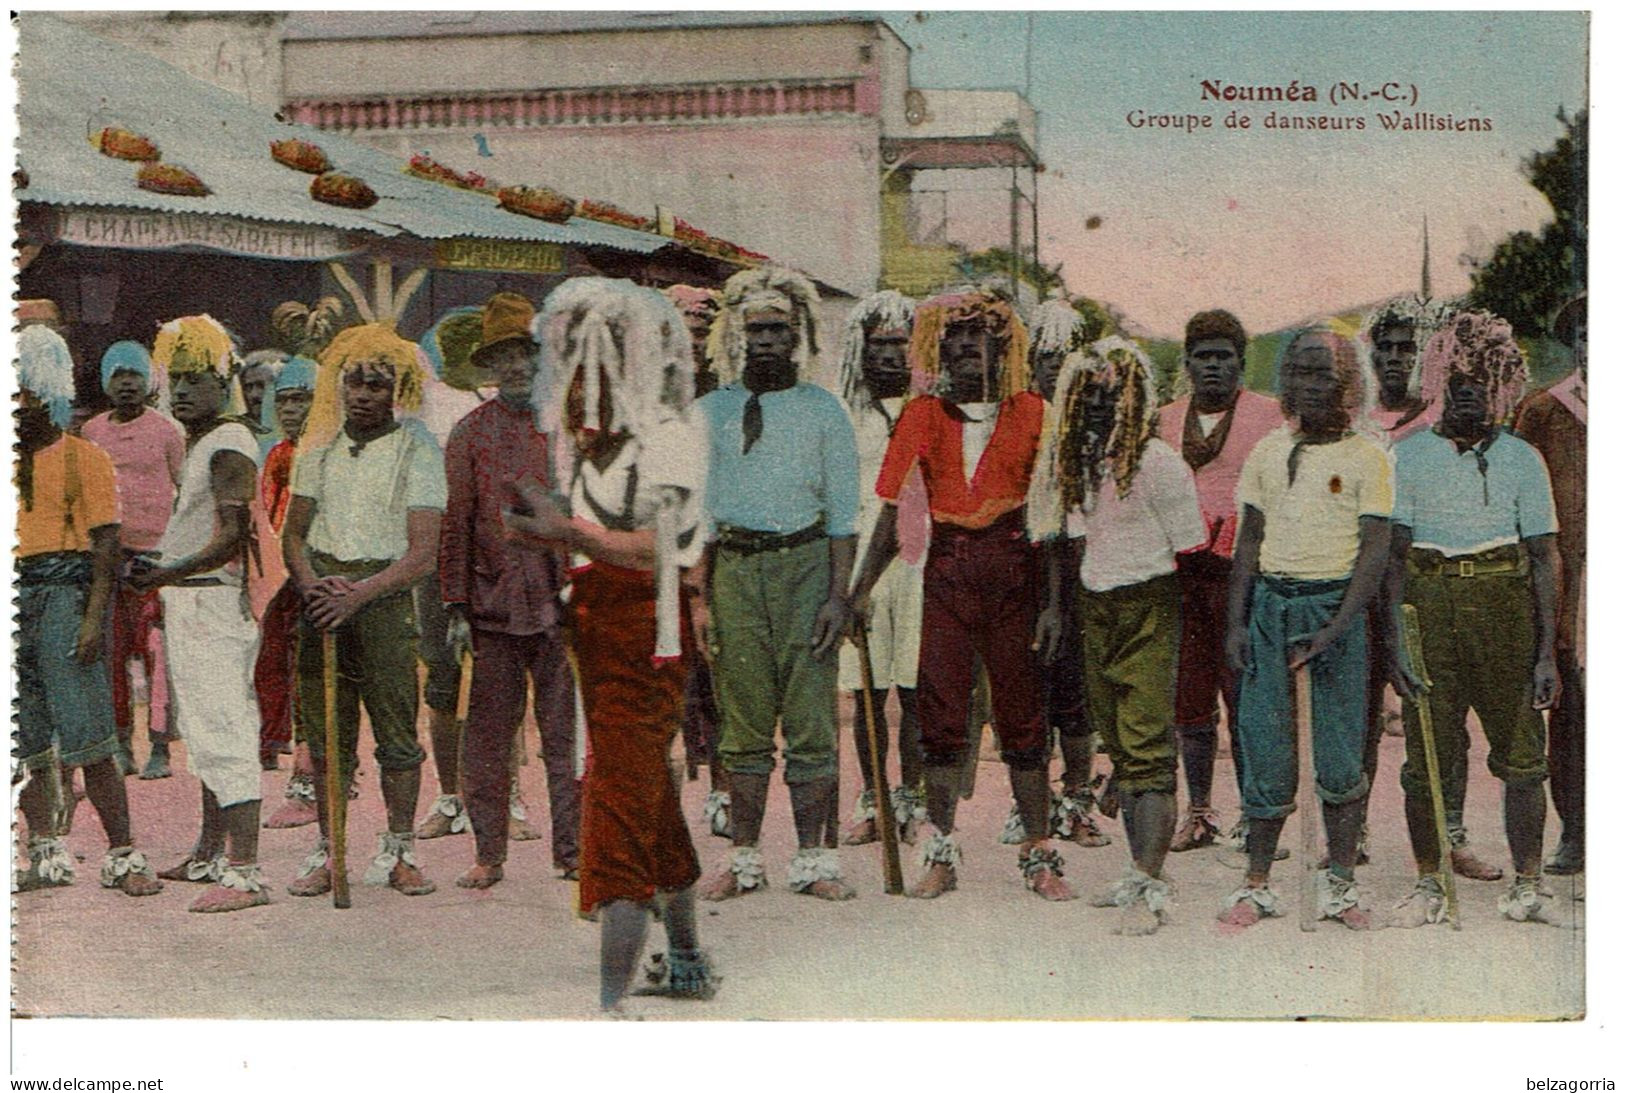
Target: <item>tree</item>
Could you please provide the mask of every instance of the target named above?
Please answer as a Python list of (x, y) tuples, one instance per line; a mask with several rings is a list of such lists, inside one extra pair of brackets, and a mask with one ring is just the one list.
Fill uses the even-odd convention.
[(1070, 300), (1071, 307), (1086, 320), (1088, 327), (1088, 340), (1092, 342), (1101, 338), (1120, 331), (1122, 327), (1122, 316), (1110, 306), (1087, 297), (1077, 296)]
[(1520, 165), (1523, 174), (1551, 205), (1555, 217), (1536, 234), (1521, 230), (1502, 241), (1488, 259), (1473, 263), (1473, 286), (1468, 295), (1469, 306), (1487, 309), (1507, 319), (1521, 335), (1549, 333), (1549, 323), (1561, 304), (1585, 288), (1587, 275), (1588, 145), (1588, 116), (1584, 109), (1571, 117), (1560, 109), (1557, 116), (1566, 129), (1551, 149), (1532, 154)]
[[(962, 274), (971, 280), (1002, 276), (1008, 278), (1013, 262), (1010, 249), (997, 246), (978, 251), (965, 253), (958, 263)], [(1030, 256), (1023, 254), (1015, 259), (1018, 279), (1032, 286), (1038, 299), (1042, 299), (1065, 285), (1061, 265), (1049, 266), (1031, 260)]]

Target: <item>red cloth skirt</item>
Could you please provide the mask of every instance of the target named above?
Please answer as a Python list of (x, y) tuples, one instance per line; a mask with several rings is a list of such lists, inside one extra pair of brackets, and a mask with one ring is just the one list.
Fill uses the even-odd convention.
[(657, 890), (679, 890), (695, 883), (700, 875), (699, 862), (682, 813), (679, 790), (668, 761), (673, 741), (681, 726), (686, 673), (681, 659), (655, 666), (655, 586), (653, 574), (597, 563), (575, 576), (572, 592), (573, 641), (591, 756), (583, 785), (580, 905), (586, 911), (613, 900), (649, 901)]

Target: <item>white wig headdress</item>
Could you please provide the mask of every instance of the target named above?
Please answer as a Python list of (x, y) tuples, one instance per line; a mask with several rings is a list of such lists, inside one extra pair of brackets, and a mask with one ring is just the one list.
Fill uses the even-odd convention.
[(816, 366), (818, 351), (815, 320), (812, 309), (819, 299), (818, 291), (805, 276), (788, 269), (771, 266), (737, 272), (724, 284), (720, 310), (708, 336), (707, 356), (723, 385), (737, 382), (744, 371), (747, 347), (745, 331), (746, 317), (751, 312), (779, 311), (787, 314), (796, 333), (796, 345), (791, 354), (799, 377), (807, 378)]
[(18, 334), (19, 386), (36, 397), (46, 406), (53, 424), (65, 430), (71, 423), (73, 402), (75, 397), (74, 364), (70, 350), (62, 337), (45, 325), (35, 324), (23, 328)]
[(1039, 304), (1033, 313), (1029, 326), (1030, 352), (1035, 357), (1056, 353), (1068, 353), (1086, 348), (1089, 331), (1089, 321), (1065, 300), (1054, 298)]
[[(1409, 383), (1410, 395), (1421, 395), (1422, 373), (1422, 349), (1434, 335), (1446, 325), (1455, 313), (1455, 306), (1449, 300), (1425, 298), (1417, 294), (1405, 294), (1393, 298), (1381, 304), (1366, 316), (1360, 332), (1360, 344), (1367, 352), (1368, 363), (1377, 332), (1395, 325), (1410, 325), (1413, 329), (1413, 338), (1418, 348)], [(1370, 384), (1374, 390), (1381, 386), (1374, 375)]]
[[(658, 424), (684, 415), (693, 397), (693, 359), (687, 329), (680, 312), (662, 293), (628, 281), (592, 277), (567, 280), (548, 296), (532, 324), (533, 336), (540, 347), (540, 363), (531, 392), (539, 430), (548, 435), (555, 461), (556, 481), (567, 491), (576, 476), (580, 456), (565, 419), (570, 390), (579, 381), (582, 387), (582, 431), (647, 437)], [(656, 518), (657, 633), (655, 655), (658, 662), (681, 656), (676, 525), (670, 518)], [(605, 421), (601, 405), (607, 386), (609, 418)]]
[(870, 404), (870, 396), (863, 378), (863, 361), (866, 338), (871, 331), (898, 329), (911, 332), (915, 310), (915, 301), (894, 290), (883, 290), (865, 297), (850, 311), (844, 325), (839, 382), (839, 391), (848, 408), (854, 411)]

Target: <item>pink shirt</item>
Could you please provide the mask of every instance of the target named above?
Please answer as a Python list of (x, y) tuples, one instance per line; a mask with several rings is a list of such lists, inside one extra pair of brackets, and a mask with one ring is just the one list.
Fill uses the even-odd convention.
[(106, 451), (113, 461), (122, 520), (120, 528), (120, 545), (127, 550), (150, 551), (156, 549), (165, 531), (174, 506), (176, 489), (186, 453), (184, 433), (176, 422), (156, 410), (148, 409), (132, 421), (121, 423), (113, 420), (110, 410), (85, 421), (80, 434)]
[(1398, 442), (1415, 433), (1432, 427), (1439, 417), (1439, 409), (1437, 403), (1426, 407), (1414, 418), (1402, 425), (1398, 424), (1409, 410), (1387, 410), (1378, 405), (1367, 415), (1377, 430), (1375, 438), (1391, 449)]
[[(1226, 558), (1232, 555), (1238, 520), (1235, 494), (1244, 462), (1259, 440), (1284, 422), (1278, 402), (1272, 398), (1243, 389), (1238, 392), (1233, 418), (1221, 453), (1194, 472), (1199, 507), (1209, 532), (1207, 550)], [(1191, 400), (1186, 395), (1165, 406), (1160, 410), (1159, 437), (1182, 455), (1185, 421)]]

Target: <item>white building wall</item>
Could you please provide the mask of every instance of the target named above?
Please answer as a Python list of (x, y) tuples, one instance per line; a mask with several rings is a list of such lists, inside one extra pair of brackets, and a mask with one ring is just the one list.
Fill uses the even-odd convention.
[[(241, 96), (271, 112), (282, 106), (281, 35), (282, 15), (262, 12), (145, 12), (116, 10), (96, 12), (56, 12), (52, 14), (95, 34), (160, 59), (194, 77)], [(86, 64), (98, 63), (95, 58), (86, 58)]]
[(473, 170), (504, 184), (546, 185), (574, 197), (606, 201), (651, 218), (658, 204), (702, 230), (756, 250), (856, 296), (872, 291), (879, 274), (878, 126), (877, 119), (851, 116), (834, 119), (787, 119), (664, 126), (477, 128), (359, 131), (349, 134), (403, 158), (422, 151), (457, 171)]
[(859, 78), (873, 71), (882, 58), (875, 48), (875, 33), (868, 23), (839, 23), (789, 27), (730, 27), (551, 34), (478, 35), (404, 39), (289, 40), (285, 45), (286, 93), (289, 98), (491, 91), (846, 77)]

